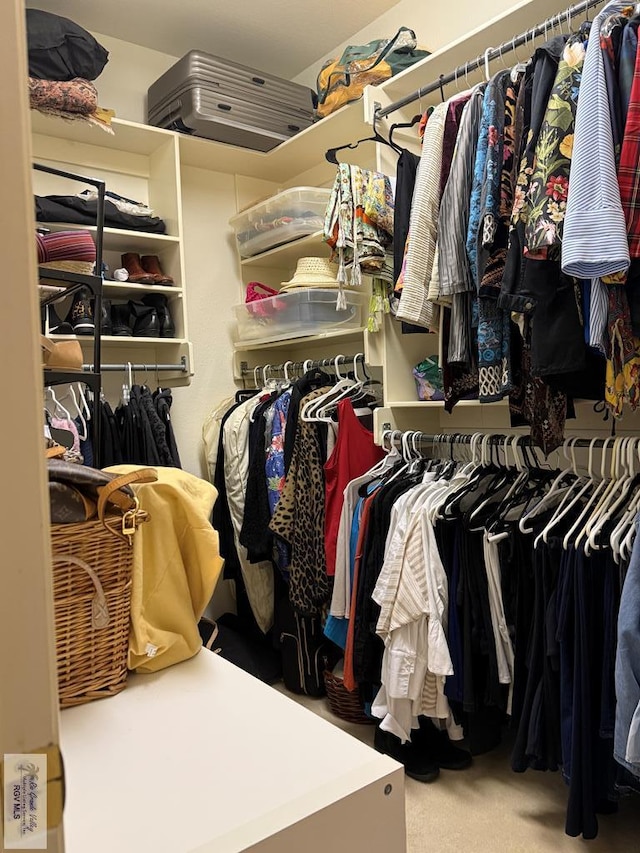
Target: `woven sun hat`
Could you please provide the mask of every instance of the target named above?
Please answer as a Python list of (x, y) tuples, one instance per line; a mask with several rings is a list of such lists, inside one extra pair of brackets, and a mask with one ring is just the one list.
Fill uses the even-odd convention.
[(326, 258), (314, 257), (306, 257), (298, 259), (295, 273), (291, 280), (282, 283), (281, 292), (301, 288), (312, 288), (339, 289), (339, 284), (337, 277), (337, 267)]

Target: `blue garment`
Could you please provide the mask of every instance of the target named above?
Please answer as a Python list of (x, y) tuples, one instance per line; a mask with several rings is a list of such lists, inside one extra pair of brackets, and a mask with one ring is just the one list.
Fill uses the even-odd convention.
[[(291, 391), (286, 391), (276, 399), (273, 405), (273, 416), (271, 428), (271, 440), (266, 455), (265, 470), (267, 481), (267, 492), (270, 511), (272, 516), (278, 504), (283, 490), (285, 477), (284, 444), (286, 424), (291, 396)], [(283, 576), (288, 579), (288, 568), (290, 564), (290, 550), (288, 545), (279, 538), (275, 538), (276, 550), (275, 560)]]
[[(324, 626), (324, 634), (337, 645), (344, 650), (346, 649), (347, 638), (349, 619), (335, 616), (329, 615)], [(355, 560), (364, 498), (360, 497), (356, 504), (352, 520), (350, 538), (350, 560), (349, 564), (350, 576), (350, 585), (353, 590), (353, 585), (355, 565)]]
[(489, 134), (490, 116), (495, 105), (494, 91), (492, 87), (488, 86), (484, 95), (481, 121), (475, 160), (473, 182), (470, 200), (468, 229), (467, 233), (466, 248), (472, 275), (477, 287), (479, 287), (478, 256), (478, 232), (481, 215), (481, 204), (489, 141)]
[[(616, 657), (615, 678), (617, 703), (615, 724), (614, 753), (615, 760), (637, 777), (640, 777), (640, 537), (637, 532), (630, 563), (622, 591), (618, 620), (618, 644)], [(638, 518), (635, 523), (638, 532)]]
[(635, 60), (638, 44), (638, 37), (637, 32), (638, 24), (638, 20), (635, 16), (624, 29), (621, 42), (618, 70), (618, 82), (620, 93), (621, 108), (623, 125), (626, 121), (630, 98), (635, 66)]

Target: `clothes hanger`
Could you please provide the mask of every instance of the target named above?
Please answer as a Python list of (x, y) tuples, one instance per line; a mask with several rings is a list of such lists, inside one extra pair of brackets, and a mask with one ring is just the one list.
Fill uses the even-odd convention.
[[(527, 526), (527, 522), (537, 517), (544, 511), (549, 508), (566, 493), (568, 486), (562, 487), (568, 477), (574, 478), (578, 476), (574, 470), (570, 468), (562, 470), (553, 482), (548, 490), (541, 500), (532, 506), (531, 509), (524, 513), (519, 522), (519, 530), (525, 534), (533, 533), (533, 527)], [(573, 442), (574, 447), (577, 438), (565, 439), (563, 446), (563, 454), (567, 462), (571, 462), (568, 452), (569, 442)]]
[(69, 385), (69, 392), (73, 400), (79, 418), (82, 426), (82, 432), (78, 430), (79, 437), (82, 441), (86, 441), (88, 437), (88, 430), (87, 423), (85, 419), (82, 411), (78, 403), (73, 385)]
[(400, 149), (398, 153), (401, 153), (404, 149), (393, 141), (393, 134), (396, 130), (403, 129), (408, 129), (413, 127), (420, 122), (423, 114), (417, 113), (409, 122), (401, 122), (393, 123), (389, 129), (388, 139), (389, 143), (395, 150)]
[[(593, 450), (598, 439), (594, 437), (589, 444), (588, 461), (588, 478), (579, 477), (572, 485), (547, 524), (538, 536), (534, 542), (534, 548), (537, 547), (541, 540), (548, 545), (548, 537), (550, 533), (567, 514), (575, 504), (594, 484), (595, 475), (593, 469)], [(577, 471), (574, 452), (574, 445), (571, 450), (574, 469)]]
[(317, 419), (316, 415), (323, 406), (330, 401), (338, 401), (341, 397), (342, 392), (351, 387), (354, 383), (348, 377), (344, 377), (340, 374), (339, 365), (340, 360), (345, 360), (344, 354), (338, 354), (333, 361), (333, 366), (338, 378), (337, 383), (324, 394), (304, 404), (300, 412), (300, 417), (307, 422), (326, 422), (326, 418)]
[(64, 407), (60, 401), (56, 396), (55, 392), (52, 386), (48, 386), (47, 389), (48, 393), (49, 393), (54, 404), (54, 409), (53, 416), (59, 417), (58, 410), (61, 410), (67, 420), (72, 421), (73, 419), (69, 411)]
[[(600, 482), (594, 483), (595, 487), (592, 488), (591, 495), (587, 495), (587, 500), (585, 505), (578, 517), (564, 537), (563, 542), (563, 549), (567, 551), (572, 541), (572, 537), (579, 531), (578, 538), (582, 535), (582, 526), (589, 514), (593, 505), (607, 485), (606, 474), (606, 453), (610, 444), (608, 443), (614, 439), (606, 438), (603, 445), (600, 472)], [(575, 547), (578, 547), (578, 539), (574, 541)]]
[(328, 149), (325, 154), (326, 161), (339, 167), (340, 163), (337, 158), (337, 152), (348, 149), (355, 150), (361, 144), (367, 142), (374, 142), (383, 144), (393, 149), (396, 153), (400, 154), (403, 150), (394, 143), (382, 136), (377, 129), (377, 112), (374, 110), (373, 119), (373, 135), (360, 139), (353, 143), (349, 143)]
[[(614, 488), (609, 491), (608, 500), (590, 526), (588, 533), (588, 539), (584, 546), (586, 556), (594, 550), (600, 550), (605, 547), (618, 523), (620, 516), (624, 515), (629, 504), (632, 493), (640, 487), (640, 479), (636, 475), (634, 461), (636, 456), (638, 439), (633, 437), (626, 437), (621, 440), (620, 457), (619, 462), (624, 471), (622, 475), (617, 477)], [(605, 544), (598, 544), (601, 538)]]

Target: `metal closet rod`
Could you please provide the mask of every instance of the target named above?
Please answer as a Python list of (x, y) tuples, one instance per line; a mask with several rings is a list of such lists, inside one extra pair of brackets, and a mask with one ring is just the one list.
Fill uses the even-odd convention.
[[(454, 433), (428, 434), (416, 431), (384, 430), (384, 442), (392, 441), (397, 444), (401, 443), (403, 436), (407, 436), (417, 443), (446, 444), (470, 444), (473, 438), (474, 433)], [(596, 438), (590, 439), (586, 438), (568, 437), (569, 446), (580, 448), (601, 448), (605, 447), (605, 441), (607, 447), (613, 446), (613, 437), (606, 438)], [(527, 447), (533, 446), (529, 435), (515, 433), (507, 434), (488, 433), (484, 432), (482, 435), (489, 436), (489, 444), (500, 445), (507, 439), (512, 439), (517, 436), (519, 437), (519, 445)]]
[[(174, 364), (146, 364), (130, 363), (130, 362), (118, 364), (100, 364), (100, 372), (123, 372), (128, 370), (135, 371), (166, 372), (171, 371), (184, 372), (188, 372), (187, 362), (184, 356), (180, 363)], [(93, 364), (83, 364), (83, 371), (88, 372), (93, 372)]]
[(432, 83), (423, 87), (383, 108), (375, 109), (375, 118), (381, 119), (435, 91), (442, 90), (444, 86), (457, 81), (470, 72), (476, 70), (489, 62), (502, 57), (505, 52), (513, 51), (518, 47), (526, 44), (541, 35), (546, 35), (548, 31), (582, 13), (586, 13), (589, 9), (601, 4), (605, 0), (582, 0), (582, 1), (551, 17), (534, 27), (495, 48), (490, 48), (482, 55), (459, 66), (452, 72), (446, 75), (442, 75)]
[(325, 358), (317, 360), (308, 359), (303, 361), (297, 362), (288, 361), (280, 364), (273, 364), (257, 365), (253, 367), (243, 364), (241, 368), (242, 375), (249, 375), (260, 370), (284, 371), (285, 367), (288, 369), (295, 370), (303, 369), (310, 370), (318, 368), (333, 366), (337, 360), (338, 367), (346, 363), (350, 363), (354, 364), (359, 361), (364, 364), (364, 356), (361, 352), (353, 356), (338, 355), (330, 358)]

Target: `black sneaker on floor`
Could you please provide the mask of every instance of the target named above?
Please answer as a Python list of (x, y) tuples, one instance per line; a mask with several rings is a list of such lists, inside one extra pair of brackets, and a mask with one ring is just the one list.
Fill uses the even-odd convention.
[(428, 783), (437, 780), (439, 773), (439, 767), (436, 761), (426, 755), (425, 751), (419, 748), (411, 741), (402, 744), (399, 738), (392, 734), (382, 730), (377, 726), (375, 731), (374, 746), (377, 751), (388, 755), (404, 765), (406, 775), (415, 780)]
[(66, 319), (71, 325), (75, 335), (93, 335), (95, 331), (94, 317), (93, 313), (91, 296), (88, 288), (82, 288), (73, 295), (72, 304)]
[(470, 752), (455, 745), (449, 738), (447, 732), (437, 729), (428, 717), (419, 717), (420, 728), (412, 731), (412, 742), (424, 753), (435, 760), (441, 769), (452, 770), (462, 770), (468, 768), (472, 763), (472, 757)]
[(131, 315), (128, 303), (116, 303), (111, 305), (111, 334), (114, 336), (132, 336)]

